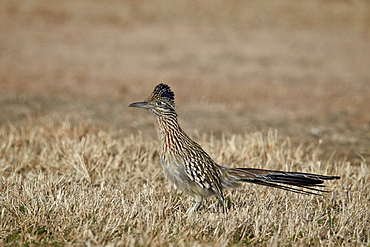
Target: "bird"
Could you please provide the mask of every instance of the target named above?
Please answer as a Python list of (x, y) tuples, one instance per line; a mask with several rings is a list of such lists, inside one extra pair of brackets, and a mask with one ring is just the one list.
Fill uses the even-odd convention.
[(213, 196), (218, 197), (221, 203), (225, 201), (223, 192), (227, 189), (239, 187), (242, 182), (252, 183), (298, 193), (318, 195), (328, 191), (315, 187), (324, 187), (324, 180), (331, 180), (340, 179), (340, 176), (329, 176), (307, 173), (268, 170), (253, 168), (232, 168), (219, 165), (209, 156), (199, 144), (191, 139), (183, 130), (179, 124), (175, 104), (175, 94), (168, 85), (160, 82), (154, 89), (150, 96), (145, 101), (132, 103), (128, 106), (147, 109), (150, 112), (155, 115), (158, 124), (160, 145), (159, 152), (161, 166), (162, 166), (165, 178), (175, 185), (182, 192), (194, 198), (192, 205), (187, 212), (197, 211), (206, 197)]

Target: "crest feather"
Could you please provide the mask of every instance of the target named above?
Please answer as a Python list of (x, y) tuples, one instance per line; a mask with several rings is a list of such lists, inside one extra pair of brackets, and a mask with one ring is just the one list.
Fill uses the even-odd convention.
[(157, 97), (155, 98), (161, 98), (162, 100), (166, 100), (174, 104), (174, 93), (167, 84), (159, 83), (155, 88), (151, 96), (151, 98)]

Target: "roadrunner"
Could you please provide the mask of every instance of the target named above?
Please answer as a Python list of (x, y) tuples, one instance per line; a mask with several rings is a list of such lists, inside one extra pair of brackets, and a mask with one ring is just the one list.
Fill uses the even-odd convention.
[(175, 184), (178, 189), (189, 195), (194, 197), (193, 205), (188, 211), (197, 210), (201, 204), (204, 198), (214, 195), (219, 197), (221, 201), (224, 201), (223, 190), (238, 187), (241, 182), (247, 182), (281, 189), (294, 192), (308, 194), (316, 194), (327, 191), (312, 187), (324, 187), (323, 182), (327, 180), (339, 179), (339, 176), (327, 176), (314, 174), (279, 171), (267, 170), (251, 168), (230, 168), (221, 166), (215, 163), (211, 157), (203, 150), (199, 144), (194, 141), (183, 131), (179, 125), (175, 109), (174, 94), (168, 85), (164, 84), (160, 84), (155, 87), (153, 92), (147, 100), (143, 102), (131, 103), (129, 107), (137, 107), (147, 109), (156, 116), (159, 127), (160, 149), (160, 162), (163, 168), (165, 177), (171, 182)]

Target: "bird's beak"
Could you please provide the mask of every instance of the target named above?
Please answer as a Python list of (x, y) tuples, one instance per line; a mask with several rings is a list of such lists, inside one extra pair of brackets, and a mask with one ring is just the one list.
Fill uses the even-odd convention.
[(150, 108), (150, 104), (149, 106), (148, 102), (134, 102), (136, 103), (132, 103), (128, 106), (130, 107), (134, 107), (143, 108), (147, 109)]

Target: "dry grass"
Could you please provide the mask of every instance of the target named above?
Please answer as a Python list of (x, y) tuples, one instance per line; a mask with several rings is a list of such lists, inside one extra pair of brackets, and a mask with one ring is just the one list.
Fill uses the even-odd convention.
[(369, 191), (369, 167), (364, 163), (352, 165), (345, 160), (320, 161), (317, 146), (292, 146), (289, 139), (279, 141), (276, 132), (271, 131), (265, 136), (258, 132), (249, 135), (224, 137), (220, 139), (204, 136), (198, 140), (218, 163), (230, 166), (247, 166), (342, 175), (342, 180), (328, 185), (334, 192), (326, 197), (306, 196), (247, 184), (242, 189), (225, 194), (232, 205), (227, 215), (218, 211), (216, 198), (209, 198), (200, 211), (189, 218), (185, 213), (191, 199), (175, 190), (164, 180), (158, 160), (157, 141), (148, 141), (140, 135), (125, 135), (119, 132), (106, 131), (92, 125), (73, 124), (68, 120), (43, 124), (30, 123), (22, 128), (16, 128), (10, 125), (1, 127), (0, 132), (2, 143), (0, 148), (1, 188), (1, 208), (0, 245), (28, 244), (43, 245), (145, 245), (160, 246), (174, 245), (196, 246), (213, 245), (224, 246), (237, 244), (280, 245), (368, 245), (370, 236)]
[[(179, 245), (291, 245), (369, 245), (369, 226), (370, 96), (370, 0), (312, 0), (308, 1), (214, 0), (195, 1), (79, 0), (69, 1), (47, 0), (0, 0), (0, 193), (0, 245)], [(168, 83), (175, 92), (181, 124), (188, 133), (196, 138), (218, 163), (227, 166), (245, 166), (340, 175), (343, 179), (328, 184), (334, 192), (327, 197), (303, 196), (247, 184), (238, 191), (230, 191), (231, 210), (228, 214), (218, 213), (214, 197), (190, 219), (184, 213), (190, 204), (190, 199), (176, 192), (164, 179), (158, 162), (157, 141), (152, 116), (146, 112), (130, 110), (127, 103), (144, 99), (156, 84), (161, 81)], [(269, 128), (278, 128), (278, 136)]]

